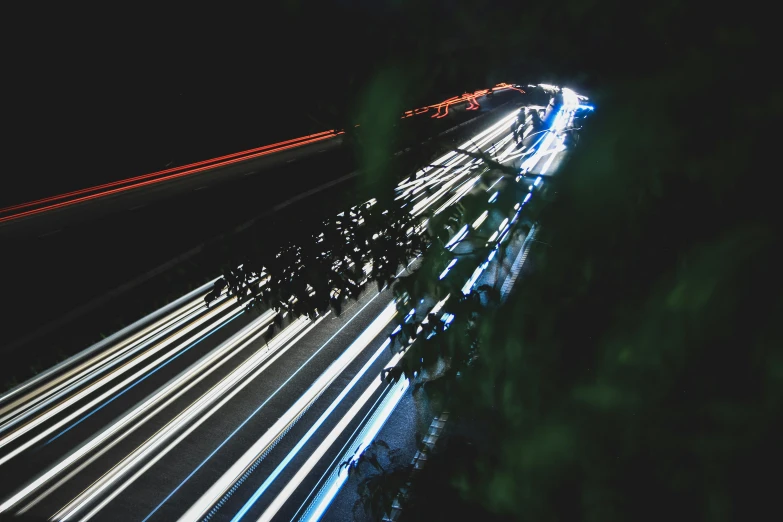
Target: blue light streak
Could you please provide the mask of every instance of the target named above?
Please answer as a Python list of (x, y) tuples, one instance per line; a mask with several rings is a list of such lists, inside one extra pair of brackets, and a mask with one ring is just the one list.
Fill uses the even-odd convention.
[(344, 329), (365, 309), (381, 294), (379, 293), (374, 296), (349, 320), (317, 350), (294, 372), (236, 428), (178, 485), (144, 518), (142, 522), (146, 522), (196, 473), (242, 428), (269, 402), (315, 357)]
[(284, 469), (310, 439), (336, 408), (339, 404), (358, 382), (376, 360), (390, 344), (390, 338), (386, 340), (367, 362), (357, 374), (330, 405), (297, 444), (254, 493), (233, 518), (231, 522), (237, 522), (243, 518), (247, 512), (263, 494)]
[(112, 397), (72, 424), (44, 443), (45, 446), (53, 442), (66, 433), (90, 417), (149, 377), (154, 374), (159, 370), (178, 358), (204, 339), (213, 333), (219, 330), (240, 316), (242, 312), (241, 310), (233, 316), (229, 318), (209, 332), (198, 339), (174, 356), (156, 367), (135, 381), (125, 389), (119, 392)]

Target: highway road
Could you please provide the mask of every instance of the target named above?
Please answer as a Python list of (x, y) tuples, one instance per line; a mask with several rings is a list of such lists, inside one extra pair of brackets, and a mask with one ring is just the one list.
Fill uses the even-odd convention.
[[(178, 177), (167, 179), (159, 174), (142, 182), (159, 181), (139, 187), (124, 180), (120, 188), (134, 188), (0, 223), (0, 239), (4, 247), (0, 262), (4, 274), (14, 274), (3, 282), (4, 297), (18, 303), (8, 313), (3, 346), (21, 341), (29, 332), (37, 331), (70, 311), (91, 302), (185, 254), (190, 268), (204, 260), (192, 253), (211, 241), (311, 190), (324, 187), (319, 194), (322, 198), (308, 198), (306, 204), (309, 212), (320, 212), (321, 203), (350, 198), (355, 182), (350, 176), (357, 168), (353, 149), (342, 146), (343, 135), (328, 138), (317, 137), (258, 152), (240, 154), (226, 161), (243, 160), (223, 165), (223, 160), (208, 160), (208, 164), (171, 173)], [(464, 101), (457, 111), (451, 110), (448, 118), (434, 119), (425, 114), (401, 120), (402, 126), (422, 126), (436, 133), (482, 111), (466, 111)], [(516, 91), (508, 90), (488, 99), (478, 98), (485, 113), (507, 101), (522, 98)], [(267, 221), (282, 220), (296, 220), (303, 207), (301, 202), (294, 212), (278, 212)], [(144, 295), (133, 298), (142, 301), (156, 290), (152, 282)], [(41, 290), (46, 293), (46, 306), (39, 306)], [(22, 313), (30, 306), (38, 311), (34, 314)], [(90, 321), (105, 322), (105, 316)], [(101, 191), (90, 190), (89, 197)], [(59, 339), (53, 342), (59, 350)], [(169, 275), (177, 272), (167, 268)]]
[[(279, 162), (292, 162), (309, 155), (323, 153), (341, 144), (344, 130), (326, 130), (320, 132), (188, 164), (89, 187), (79, 188), (62, 194), (47, 196), (31, 201), (13, 204), (0, 208), (0, 232), (10, 235), (25, 235), (37, 230), (38, 217), (46, 214), (48, 219), (56, 221), (60, 227), (79, 222), (86, 216), (94, 216), (118, 211), (117, 207), (133, 208), (170, 195), (187, 188), (202, 190), (215, 183), (222, 183), (235, 177), (252, 175), (270, 166), (270, 162), (265, 160), (272, 156)], [(475, 92), (453, 97), (438, 103), (406, 112), (401, 119), (414, 117), (439, 119), (447, 117), (451, 108), (465, 104), (465, 111), (477, 111), (491, 89), (483, 89)], [(492, 90), (495, 97), (515, 92), (525, 94), (521, 88), (506, 84), (497, 84)], [(82, 213), (73, 213), (74, 207), (82, 207)], [(281, 154), (287, 151), (296, 151), (296, 154)], [(146, 193), (139, 195), (144, 188)], [(43, 229), (49, 225), (42, 224)]]
[[(380, 382), (379, 371), (399, 358), (387, 348), (396, 310), (389, 291), (368, 290), (336, 317), (332, 312), (316, 318), (288, 318), (282, 329), (265, 336), (275, 313), (246, 314), (233, 298), (222, 296), (208, 308), (203, 305), (207, 284), (98, 346), (0, 396), (0, 513), (22, 514), (57, 520), (286, 520), (323, 513), (341, 478), (330, 472), (343, 455), (355, 456), (394, 405), (407, 380), (393, 385)], [(489, 233), (491, 243), (507, 242), (510, 223), (524, 218), (524, 207), (546, 181), (540, 172), (553, 156), (565, 154), (560, 135), (580, 108), (578, 99), (566, 96), (566, 104), (554, 110), (550, 131), (515, 144), (510, 128), (517, 111), (498, 115), (460, 148), (493, 152), (498, 161), (521, 168), (519, 177), (499, 176), (488, 188), (479, 184), (482, 160), (452, 152), (432, 162), (441, 168), (426, 168), (398, 186), (399, 199), (418, 217), (428, 210), (443, 211), (468, 194), (485, 192), (488, 207), (474, 218), (472, 227), (457, 232), (449, 246), (456, 254), (468, 252)], [(458, 262), (476, 265), (463, 287), (464, 292), (497, 276), (491, 269), (494, 253), (487, 260), (461, 255)], [(509, 190), (517, 201), (511, 208), (498, 208), (498, 194)], [(521, 249), (524, 241), (516, 239), (512, 251)]]

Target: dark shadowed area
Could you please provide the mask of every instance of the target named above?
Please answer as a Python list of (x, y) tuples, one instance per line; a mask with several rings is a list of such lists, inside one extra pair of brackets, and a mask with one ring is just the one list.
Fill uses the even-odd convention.
[[(542, 231), (521, 284), (504, 307), (488, 312), (479, 325), (480, 357), (450, 397), (451, 427), (410, 492), (404, 520), (756, 520), (776, 511), (783, 404), (783, 284), (775, 152), (783, 108), (774, 55), (777, 20), (760, 10), (705, 3), (565, 0), (557, 3), (438, 1), (344, 1), (328, 2), (289, 1), (245, 10), (145, 12), (130, 8), (84, 13), (69, 5), (61, 12), (19, 14), (14, 37), (18, 51), (6, 50), (6, 94), (2, 97), (6, 163), (0, 183), (0, 205), (164, 168), (322, 130), (360, 125), (349, 153), (360, 168), (387, 158), (406, 131), (396, 124), (402, 111), (502, 82), (563, 84), (589, 95), (597, 110), (588, 130), (552, 188), (557, 197), (541, 211)], [(28, 292), (47, 294), (31, 282)]]

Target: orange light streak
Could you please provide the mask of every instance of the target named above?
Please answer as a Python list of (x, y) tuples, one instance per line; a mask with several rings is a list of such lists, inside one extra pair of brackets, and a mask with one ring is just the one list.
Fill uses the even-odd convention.
[[(343, 133), (343, 131), (330, 130), (259, 147), (181, 166), (94, 186), (7, 207), (0, 209), (0, 223), (40, 213), (140, 187), (189, 175), (255, 158), (332, 138)], [(467, 110), (480, 110), (477, 98), (488, 94), (490, 89), (484, 89), (452, 97), (439, 103), (407, 111), (403, 114), (402, 119), (435, 111), (431, 118), (439, 119), (448, 116), (450, 106), (468, 102)], [(491, 90), (495, 92), (508, 89), (512, 89), (524, 94), (524, 90), (506, 83), (499, 83)], [(23, 209), (30, 209), (23, 212), (9, 213)]]

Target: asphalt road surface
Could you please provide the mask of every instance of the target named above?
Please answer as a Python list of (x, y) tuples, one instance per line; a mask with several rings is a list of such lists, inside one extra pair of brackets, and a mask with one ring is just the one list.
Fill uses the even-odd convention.
[[(256, 157), (71, 205), (0, 223), (0, 239), (3, 245), (1, 261), (4, 297), (15, 304), (6, 311), (3, 345), (11, 344), (72, 310), (101, 296), (224, 233), (303, 193), (345, 178), (356, 170), (354, 151), (342, 145), (343, 136), (339, 135)], [(401, 125), (423, 126), (437, 133), (481, 112), (464, 110), (464, 103), (459, 110), (452, 108), (448, 118), (432, 119), (426, 116), (401, 120)], [(307, 198), (307, 211), (317, 214), (327, 203), (332, 206), (349, 197), (352, 184), (348, 181), (333, 186), (315, 198)], [(485, 112), (520, 95), (513, 90), (487, 100), (479, 99)], [(306, 219), (306, 212), (297, 209), (294, 219)]]
[[(363, 444), (356, 440), (395, 389), (379, 379), (380, 370), (401, 357), (387, 348), (396, 310), (389, 291), (370, 289), (346, 306), (338, 318), (332, 312), (316, 318), (289, 318), (280, 330), (267, 332), (274, 313), (249, 314), (225, 294), (208, 308), (204, 307), (205, 286), (139, 323), (136, 327), (0, 396), (0, 513), (29, 515), (58, 520), (239, 520), (286, 520), (319, 511), (312, 506), (330, 495), (319, 495), (340, 458)], [(552, 154), (561, 155), (559, 131), (572, 120), (576, 108), (560, 108), (551, 126), (553, 139), (515, 143), (509, 126), (517, 111), (497, 115), (461, 147), (493, 152), (498, 161), (523, 168), (524, 173), (516, 178), (500, 176), (488, 188), (479, 183), (482, 161), (453, 152), (433, 162), (444, 167), (427, 169), (397, 186), (400, 197), (418, 217), (429, 209), (446, 209), (470, 193), (487, 195), (486, 210), (476, 216), (472, 226), (456, 233), (449, 248), (456, 254), (466, 254), (479, 243), (511, 241), (509, 260), (524, 246), (524, 238), (510, 238), (509, 224), (524, 217), (524, 206), (545, 182), (534, 170)], [(457, 262), (476, 266), (462, 288), (465, 292), (506, 272), (492, 270), (494, 254), (485, 260), (465, 255)], [(513, 206), (500, 208), (501, 201), (517, 201)], [(502, 191), (513, 198), (497, 198)]]

